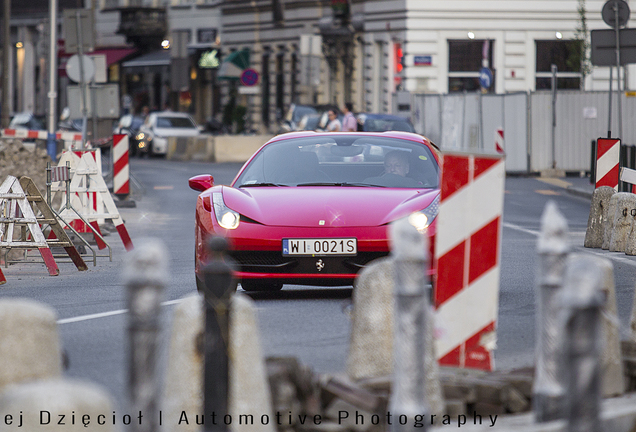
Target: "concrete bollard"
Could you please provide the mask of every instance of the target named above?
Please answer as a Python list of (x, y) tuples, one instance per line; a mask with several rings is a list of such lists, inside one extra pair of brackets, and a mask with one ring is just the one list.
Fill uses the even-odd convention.
[(612, 187), (606, 186), (602, 186), (595, 189), (591, 200), (590, 209), (586, 233), (584, 243), (584, 247), (593, 248), (602, 248), (603, 242), (604, 230), (608, 216), (608, 212), (609, 202), (611, 198), (616, 192)]
[(603, 240), (602, 249), (609, 250), (611, 237), (614, 229), (614, 224), (616, 211), (618, 203), (618, 193), (614, 193), (611, 197), (609, 201), (608, 209), (607, 218), (604, 222), (603, 236)]
[(128, 387), (132, 411), (145, 413), (146, 421), (132, 424), (132, 430), (138, 432), (155, 432), (159, 421), (159, 384), (157, 372), (161, 300), (168, 275), (167, 251), (165, 245), (160, 240), (150, 239), (141, 242), (138, 248), (134, 249), (124, 268), (124, 278), (127, 291), (127, 303), (129, 311), (129, 364)]
[(632, 208), (631, 211), (632, 223), (626, 243), (625, 252), (628, 255), (632, 256), (636, 255), (636, 209)]
[[(148, 420), (143, 413), (140, 420), (139, 414), (129, 411), (119, 412), (114, 410), (114, 404), (108, 393), (99, 386), (81, 381), (64, 379), (54, 379), (18, 384), (10, 386), (0, 394), (0, 410), (3, 420), (0, 424), (0, 432), (22, 430), (31, 432), (56, 430), (65, 432), (98, 430), (102, 432), (118, 432), (125, 428), (124, 424), (137, 424)], [(7, 424), (5, 413), (10, 417), (11, 424)], [(58, 424), (59, 420), (63, 421), (63, 425)]]
[[(612, 397), (622, 395), (625, 390), (625, 386), (621, 348), (620, 331), (620, 324), (617, 311), (615, 288), (612, 262), (608, 259), (598, 257), (594, 257), (601, 273), (601, 290), (605, 299), (601, 314), (601, 323), (603, 347), (601, 358), (601, 390), (603, 397)], [(590, 255), (578, 254), (572, 254), (571, 260), (587, 259)]]
[(1, 299), (0, 304), (0, 366), (0, 390), (11, 384), (27, 381), (60, 377), (62, 372), (62, 358), (59, 337), (57, 331), (55, 311), (47, 305), (27, 299)]
[[(352, 325), (347, 362), (347, 374), (352, 381), (390, 376), (393, 372), (393, 352), (394, 280), (395, 274), (393, 258), (383, 258), (374, 261), (360, 272), (356, 280), (353, 295)], [(435, 415), (443, 415), (445, 408), (439, 377), (439, 366), (436, 359), (433, 336), (434, 318), (432, 310), (427, 315), (426, 327), (432, 331), (425, 331), (425, 341), (426, 395), (429, 411)]]
[(393, 370), (393, 356), (392, 352), (393, 340), (393, 315), (394, 301), (393, 297), (394, 273), (393, 262), (391, 258), (382, 258), (374, 261), (361, 270), (356, 279), (352, 297), (353, 303), (352, 320), (347, 363), (347, 375), (354, 381), (367, 378), (374, 378), (391, 375)]
[(629, 235), (630, 235), (634, 219), (631, 211), (636, 208), (636, 195), (631, 193), (623, 192), (619, 192), (614, 195), (612, 199), (617, 198), (616, 210), (614, 218), (613, 229), (610, 238), (610, 245), (609, 250), (613, 252), (625, 252)]
[(563, 375), (559, 370), (559, 362), (560, 332), (558, 324), (558, 293), (562, 288), (566, 261), (569, 250), (568, 239), (568, 227), (567, 222), (553, 201), (549, 201), (544, 210), (541, 221), (541, 232), (537, 247), (540, 258), (540, 263), (538, 277), (536, 327), (536, 360), (535, 377), (533, 391), (533, 411), (537, 422), (541, 423), (559, 419), (565, 417), (564, 409), (565, 383)]
[[(394, 366), (393, 381), (389, 410), (397, 417), (404, 415), (408, 418), (427, 413), (427, 395), (425, 385), (425, 333), (432, 330), (427, 328), (427, 314), (431, 312), (427, 296), (428, 278), (426, 274), (429, 260), (428, 251), (428, 238), (424, 236), (405, 218), (392, 222), (389, 228), (389, 235), (395, 268), (394, 276), (395, 280), (394, 295), (395, 302), (394, 317), (393, 362)], [(405, 431), (413, 428), (394, 422), (391, 431)], [(423, 431), (428, 427), (425, 422)]]
[[(246, 296), (240, 293), (234, 293), (230, 306), (230, 340), (229, 355), (231, 360), (230, 367), (229, 414), (233, 419), (230, 429), (236, 432), (273, 432), (276, 420), (271, 411), (271, 397), (267, 380), (253, 302)], [(187, 297), (179, 304), (174, 312), (163, 398), (164, 426), (180, 431), (189, 432), (200, 431), (201, 426), (196, 424), (195, 414), (202, 418), (203, 410), (203, 339), (204, 317), (202, 297), (198, 295)], [(253, 414), (254, 424), (238, 424), (240, 414), (245, 415)], [(262, 424), (261, 416), (268, 416), (269, 424)], [(217, 413), (217, 421), (223, 421), (223, 416), (227, 413)]]
[(566, 417), (568, 421), (568, 432), (600, 432), (601, 378), (600, 352), (602, 343), (601, 320), (601, 309), (605, 300), (602, 288), (605, 283), (603, 279), (605, 264), (600, 262), (598, 257), (579, 255), (568, 261), (565, 286), (560, 294), (560, 322), (563, 327), (563, 350), (561, 360), (561, 368), (567, 380), (567, 401), (565, 405)]

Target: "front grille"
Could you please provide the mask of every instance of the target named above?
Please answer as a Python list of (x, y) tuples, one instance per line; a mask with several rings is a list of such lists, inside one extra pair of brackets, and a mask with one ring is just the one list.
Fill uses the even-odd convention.
[(295, 259), (287, 257), (283, 257), (280, 252), (262, 251), (231, 251), (230, 256), (242, 267), (286, 267), (296, 263)]

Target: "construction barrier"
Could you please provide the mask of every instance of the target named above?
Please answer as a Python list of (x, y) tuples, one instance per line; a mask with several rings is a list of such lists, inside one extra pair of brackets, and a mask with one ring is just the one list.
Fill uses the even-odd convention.
[[(71, 175), (70, 185), (68, 186), (70, 206), (63, 204), (58, 213), (65, 221), (70, 222), (78, 219), (78, 215), (81, 215), (81, 219), (89, 222), (92, 227), (92, 231), (96, 234), (96, 240), (100, 249), (107, 246), (101, 237), (98, 221), (110, 218), (114, 224), (126, 250), (133, 250), (133, 245), (125, 226), (100, 171), (98, 164), (99, 151), (87, 151), (83, 152), (64, 152), (58, 165), (69, 164)], [(56, 182), (51, 185), (52, 194), (62, 191), (66, 197), (67, 187), (60, 184), (62, 182)]]
[(503, 154), (505, 153), (504, 148), (504, 132), (502, 128), (498, 128), (495, 132), (495, 151), (498, 153)]
[[(0, 129), (0, 135), (2, 138), (33, 139), (48, 140), (48, 131), (31, 130), (23, 129)], [(65, 142), (64, 148), (68, 150), (71, 149), (80, 149), (82, 146), (82, 137), (81, 133), (58, 131), (56, 134), (56, 140), (59, 141), (61, 140)]]
[(618, 139), (598, 138), (597, 141), (596, 164), (596, 177), (595, 184), (596, 188), (603, 186), (609, 186), (618, 191), (619, 173), (619, 165), (621, 141)]
[[(19, 181), (16, 177), (8, 176), (0, 187), (0, 247), (8, 249), (38, 249), (50, 275), (55, 276), (59, 275), (59, 270), (52, 253), (50, 247), (55, 246), (63, 247), (72, 261), (80, 271), (87, 270), (86, 265), (71, 241), (64, 232), (55, 216), (39, 191), (31, 179), (23, 176)], [(41, 225), (49, 225), (58, 237), (54, 240), (47, 240), (43, 233)], [(6, 279), (0, 270), (0, 284), (5, 283)], [(21, 228), (19, 238), (15, 238), (15, 228)], [(41, 214), (40, 218), (35, 214)]]
[(113, 150), (113, 193), (117, 195), (127, 195), (130, 193), (129, 176), (129, 137), (125, 134), (115, 134), (113, 137), (112, 152)]
[(437, 269), (434, 300), (437, 309), (436, 320), (437, 337), (436, 342), (436, 353), (441, 365), (493, 370), (492, 352), (496, 344), (496, 325), (498, 306), (500, 249), (505, 173), (503, 155), (478, 155), (454, 153), (442, 153), (441, 195), (435, 240), (435, 265)]

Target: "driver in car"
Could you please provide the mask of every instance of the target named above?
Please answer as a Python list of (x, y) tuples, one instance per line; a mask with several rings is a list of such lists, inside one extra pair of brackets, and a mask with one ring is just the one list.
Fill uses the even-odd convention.
[(372, 177), (364, 180), (365, 183), (375, 184), (388, 187), (416, 187), (420, 185), (420, 182), (407, 176), (410, 168), (408, 157), (408, 153), (398, 150), (393, 150), (385, 155), (384, 166), (384, 173), (378, 177)]

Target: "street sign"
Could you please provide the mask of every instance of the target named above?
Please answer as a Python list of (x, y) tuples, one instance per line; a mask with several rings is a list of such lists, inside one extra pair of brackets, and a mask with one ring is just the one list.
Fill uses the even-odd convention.
[[(612, 29), (602, 30), (591, 30), (591, 61), (594, 66), (616, 66), (616, 32)], [(636, 28), (619, 29), (620, 61), (621, 65), (636, 63)]]
[[(65, 67), (68, 77), (72, 80), (76, 82), (81, 82), (80, 69), (80, 59), (79, 55), (75, 54), (68, 60)], [(84, 82), (90, 82), (93, 78), (95, 74), (95, 65), (92, 59), (88, 55), (83, 55), (82, 58), (83, 59), (82, 64), (84, 72)]]
[(82, 42), (83, 52), (89, 52), (94, 50), (95, 42), (94, 27), (94, 17), (92, 9), (65, 9), (63, 12), (63, 27), (65, 38), (65, 52), (70, 53), (75, 53), (79, 52), (78, 47), (78, 15), (80, 19), (79, 23), (81, 28), (80, 38)]
[(480, 71), (479, 75), (479, 79), (480, 85), (484, 88), (488, 88), (492, 85), (493, 77), (492, 73), (489, 68), (485, 67), (483, 67)]
[(616, 8), (618, 8), (618, 28), (624, 27), (629, 19), (630, 13), (630, 9), (627, 3), (623, 0), (608, 0), (604, 5), (602, 9), (602, 18), (604, 22), (608, 25), (613, 28), (615, 27), (616, 15)]
[(258, 82), (259, 76), (258, 72), (254, 69), (248, 68), (249, 69), (245, 69), (241, 75), (240, 79), (242, 84), (246, 86), (253, 86)]

